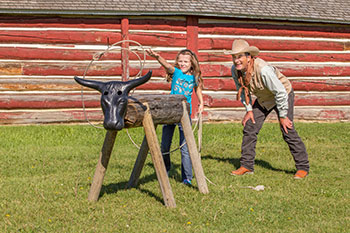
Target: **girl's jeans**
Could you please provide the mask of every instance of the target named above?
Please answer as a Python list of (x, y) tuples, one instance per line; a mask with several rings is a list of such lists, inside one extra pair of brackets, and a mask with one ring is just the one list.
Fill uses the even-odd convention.
[(185, 143), (185, 139), (181, 123), (176, 124), (164, 125), (163, 124), (162, 139), (161, 146), (161, 150), (166, 168), (167, 172), (169, 172), (171, 165), (170, 154), (168, 153), (170, 150), (171, 145), (174, 132), (176, 125), (180, 126), (179, 127), (180, 143), (179, 141), (180, 147), (183, 143), (184, 144), (181, 148), (181, 170), (182, 180), (183, 180), (187, 179), (192, 180), (193, 177), (192, 172), (192, 164), (189, 153), (187, 145), (187, 143)]

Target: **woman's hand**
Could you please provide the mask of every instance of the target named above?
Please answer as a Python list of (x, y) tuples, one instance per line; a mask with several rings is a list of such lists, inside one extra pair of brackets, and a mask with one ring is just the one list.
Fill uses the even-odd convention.
[(291, 120), (287, 117), (283, 118), (279, 118), (279, 120), (280, 124), (286, 133), (288, 134), (288, 130), (286, 129), (292, 129), (293, 125), (292, 121), (289, 121)]
[(251, 120), (253, 124), (255, 124), (254, 115), (252, 111), (248, 111), (248, 113), (247, 111), (242, 121), (242, 125), (245, 126), (246, 122), (249, 120)]

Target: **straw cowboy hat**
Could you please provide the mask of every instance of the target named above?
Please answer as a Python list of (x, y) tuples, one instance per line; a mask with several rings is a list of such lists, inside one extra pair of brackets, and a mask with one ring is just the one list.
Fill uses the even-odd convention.
[(257, 56), (259, 54), (259, 50), (257, 47), (253, 46), (249, 46), (248, 42), (244, 40), (240, 39), (238, 39), (234, 41), (232, 45), (232, 50), (230, 51), (226, 51), (225, 54), (232, 54), (230, 55), (236, 54), (248, 52), (249, 53), (253, 56)]

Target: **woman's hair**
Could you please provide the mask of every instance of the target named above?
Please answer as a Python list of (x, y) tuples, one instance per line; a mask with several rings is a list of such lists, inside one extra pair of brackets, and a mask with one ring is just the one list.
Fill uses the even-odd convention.
[[(188, 49), (183, 49), (185, 50), (181, 50), (177, 55), (175, 61), (175, 67), (180, 69), (179, 65), (178, 64), (179, 55), (190, 55), (191, 68), (190, 71), (193, 76), (194, 74), (196, 84), (197, 86), (201, 86), (203, 85), (203, 81), (201, 72), (199, 64), (198, 59), (195, 53)], [(166, 79), (169, 83), (172, 79), (172, 74), (167, 73), (166, 78)]]

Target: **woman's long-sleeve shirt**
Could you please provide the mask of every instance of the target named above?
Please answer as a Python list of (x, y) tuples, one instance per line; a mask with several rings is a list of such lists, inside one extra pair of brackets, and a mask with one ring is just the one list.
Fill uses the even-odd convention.
[[(279, 117), (283, 118), (287, 116), (288, 108), (288, 94), (282, 83), (280, 81), (275, 73), (274, 68), (271, 66), (264, 66), (261, 70), (261, 75), (264, 86), (274, 94), (275, 98), (276, 106), (278, 110), (279, 114)], [(244, 92), (242, 92), (241, 97), (241, 101), (245, 107), (247, 112), (248, 111), (252, 111), (252, 106), (251, 95), (249, 92), (250, 102), (251, 103), (246, 103)], [(232, 76), (235, 82), (237, 90), (241, 87), (241, 86), (238, 81), (238, 76), (237, 78), (234, 71), (235, 67), (233, 64), (231, 71), (232, 71)]]

